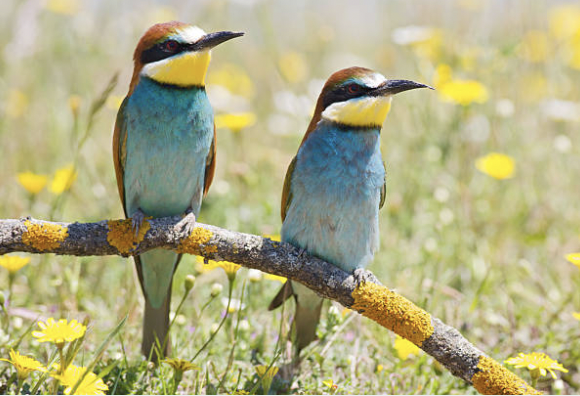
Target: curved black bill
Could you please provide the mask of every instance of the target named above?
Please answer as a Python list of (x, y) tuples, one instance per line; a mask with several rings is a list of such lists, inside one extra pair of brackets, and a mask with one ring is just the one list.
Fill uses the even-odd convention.
[(237, 37), (243, 36), (245, 33), (241, 32), (221, 31), (219, 32), (208, 33), (195, 43), (191, 45), (190, 49), (197, 51), (205, 49), (210, 49), (224, 42)]
[(373, 92), (376, 95), (391, 95), (395, 94), (409, 90), (420, 88), (428, 88), (433, 90), (433, 88), (427, 85), (408, 80), (387, 80), (387, 82), (383, 84), (376, 88)]

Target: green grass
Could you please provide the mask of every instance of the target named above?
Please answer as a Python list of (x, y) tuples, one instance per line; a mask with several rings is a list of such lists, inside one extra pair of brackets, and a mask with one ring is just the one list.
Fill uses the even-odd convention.
[[(398, 95), (382, 133), (383, 155), (387, 165), (387, 202), (381, 213), (381, 249), (370, 268), (381, 281), (462, 332), (472, 342), (499, 362), (520, 352), (545, 352), (569, 370), (555, 381), (545, 376), (537, 386), (552, 394), (580, 393), (580, 323), (570, 313), (580, 311), (580, 271), (564, 259), (565, 254), (580, 250), (580, 202), (578, 193), (580, 142), (577, 121), (557, 121), (546, 115), (546, 100), (554, 98), (580, 103), (580, 71), (567, 65), (565, 40), (551, 37), (548, 27), (551, 4), (513, 2), (471, 10), (461, 5), (479, 1), (405, 2), (369, 2), (329, 1), (296, 4), (284, 1), (230, 2), (79, 1), (79, 11), (72, 15), (58, 14), (40, 6), (15, 0), (3, 2), (0, 18), (0, 140), (1, 149), (0, 219), (25, 216), (66, 221), (92, 221), (122, 217), (111, 156), (111, 139), (116, 110), (111, 99), (91, 118), (91, 107), (117, 72), (120, 80), (111, 93), (118, 98), (126, 94), (132, 70), (131, 57), (138, 38), (151, 23), (172, 17), (199, 25), (207, 31), (242, 30), (247, 35), (214, 50), (207, 88), (218, 113), (249, 111), (257, 115), (257, 123), (237, 133), (219, 129), (216, 179), (203, 205), (200, 221), (239, 231), (260, 234), (278, 234), (280, 227), (279, 204), (285, 171), (300, 142), (323, 81), (334, 71), (352, 65), (368, 66), (388, 76), (432, 84), (438, 63), (450, 64), (456, 78), (476, 79), (487, 87), (489, 100), (465, 107), (443, 101), (439, 93), (423, 90)], [(18, 272), (9, 297), (7, 271), (0, 272), (0, 287), (9, 298), (10, 317), (4, 319), (0, 353), (3, 358), (21, 337), (17, 350), (47, 364), (54, 348), (34, 341), (28, 331), (38, 317), (90, 319), (88, 332), (74, 363), (89, 366), (101, 344), (126, 315), (128, 319), (118, 335), (112, 338), (94, 371), (111, 370), (103, 377), (112, 393), (170, 393), (173, 373), (167, 364), (151, 371), (139, 353), (143, 298), (130, 260), (119, 257), (65, 257), (34, 255), (30, 264)], [(452, 376), (427, 355), (401, 360), (393, 347), (394, 335), (352, 312), (342, 317), (324, 315), (319, 343), (313, 345), (299, 375), (291, 385), (275, 379), (269, 392), (332, 393), (322, 382), (332, 377), (338, 394), (404, 393), (415, 394), (475, 393), (474, 389)], [(260, 365), (284, 366), (288, 358), (285, 341), (278, 357), (277, 340), (287, 334), (291, 305), (282, 313), (265, 310), (281, 284), (272, 280), (249, 281), (247, 269), (241, 269), (234, 284), (233, 298), (243, 298), (244, 309), (229, 316), (213, 341), (194, 360), (201, 370), (185, 372), (177, 392), (232, 393), (237, 389), (263, 392), (254, 367)], [(201, 273), (195, 257), (184, 257), (174, 280), (173, 309), (182, 297), (184, 276), (195, 273), (196, 283), (172, 329), (173, 356), (190, 360), (200, 349), (222, 316), (229, 283), (222, 269)], [(48, 175), (75, 161), (79, 175), (69, 191), (58, 198), (46, 188), (33, 198), (17, 183), (16, 174), (27, 170)], [(391, 38), (393, 30), (411, 24), (442, 29), (440, 51), (430, 58), (415, 47), (396, 45)], [(227, 64), (235, 64), (254, 84), (241, 90), (235, 100), (223, 101), (211, 77)], [(517, 162), (513, 179), (496, 180), (476, 170), (475, 159), (492, 151), (508, 154)], [(524, 58), (521, 42), (529, 30), (547, 31), (549, 47), (547, 59), (534, 64)], [(514, 113), (501, 116), (496, 107), (503, 98), (513, 103)], [(0, 382), (4, 385), (13, 374), (12, 366), (1, 362)], [(77, 119), (68, 105), (71, 95), (79, 95), (81, 102)], [(221, 296), (211, 299), (211, 287), (216, 282), (225, 286)], [(26, 96), (27, 105), (18, 105), (14, 89)], [(569, 149), (556, 149), (558, 140), (571, 143)], [(89, 119), (94, 121), (81, 147)], [(39, 378), (36, 373), (28, 383), (33, 388)], [(529, 381), (527, 369), (515, 371)], [(284, 58), (290, 72), (279, 65)]]

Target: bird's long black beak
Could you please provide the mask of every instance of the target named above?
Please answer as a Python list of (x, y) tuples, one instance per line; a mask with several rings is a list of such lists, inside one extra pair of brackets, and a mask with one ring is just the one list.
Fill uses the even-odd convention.
[(244, 35), (244, 33), (242, 32), (221, 31), (219, 32), (208, 33), (190, 47), (190, 49), (196, 51), (200, 51), (206, 49), (210, 49), (224, 42)]
[(372, 91), (373, 95), (382, 96), (391, 95), (395, 94), (409, 90), (420, 88), (426, 88), (435, 89), (427, 85), (408, 80), (388, 80), (383, 84), (382, 84)]

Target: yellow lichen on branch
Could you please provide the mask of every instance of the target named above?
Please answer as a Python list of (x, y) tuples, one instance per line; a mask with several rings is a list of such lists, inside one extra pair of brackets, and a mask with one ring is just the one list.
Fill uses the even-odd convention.
[(58, 224), (35, 224), (28, 220), (23, 223), (27, 229), (22, 235), (22, 242), (40, 251), (48, 250), (57, 248), (68, 236), (68, 229)]
[[(196, 254), (200, 254), (203, 245), (208, 243), (213, 235), (211, 231), (200, 227), (196, 227), (191, 234), (180, 243), (175, 252), (181, 253)], [(217, 246), (204, 246), (207, 253), (217, 252)]]
[(352, 296), (354, 299), (354, 303), (351, 308), (362, 314), (420, 347), (425, 340), (430, 337), (434, 330), (431, 319), (431, 315), (418, 307), (405, 298), (383, 286), (368, 282), (363, 282), (353, 291)]
[(111, 220), (107, 222), (109, 230), (107, 237), (108, 243), (118, 249), (119, 252), (123, 254), (127, 254), (137, 247), (140, 242), (142, 242), (147, 232), (151, 227), (149, 221), (145, 220), (140, 225), (138, 234), (136, 235), (133, 229), (132, 220), (128, 219), (126, 220)]
[(472, 378), (473, 386), (482, 394), (524, 395), (525, 394), (538, 395), (543, 394), (527, 384), (527, 383), (494, 360), (485, 356), (481, 356), (477, 368), (479, 370)]

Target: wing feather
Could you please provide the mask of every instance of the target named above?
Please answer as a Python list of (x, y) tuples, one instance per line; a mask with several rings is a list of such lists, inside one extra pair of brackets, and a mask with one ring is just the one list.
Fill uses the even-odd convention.
[(379, 210), (383, 208), (385, 202), (386, 196), (386, 167), (385, 162), (383, 162), (383, 166), (385, 170), (383, 184), (381, 188), (380, 195), (380, 197)]
[(126, 161), (126, 147), (127, 135), (125, 119), (125, 109), (128, 98), (127, 96), (122, 103), (117, 114), (113, 137), (113, 158), (119, 194), (126, 217), (127, 216), (125, 203), (124, 180), (124, 172)]
[(210, 186), (213, 180), (215, 172), (217, 148), (216, 147), (216, 141), (217, 137), (215, 123), (214, 124), (214, 134), (212, 142), (206, 161), (204, 181), (204, 192), (203, 196), (205, 197), (207, 194)]
[(286, 216), (286, 213), (290, 205), (292, 199), (291, 186), (291, 181), (294, 170), (296, 165), (297, 157), (295, 156), (292, 160), (288, 168), (285, 178), (283, 188), (281, 204), (281, 217), (283, 222)]

